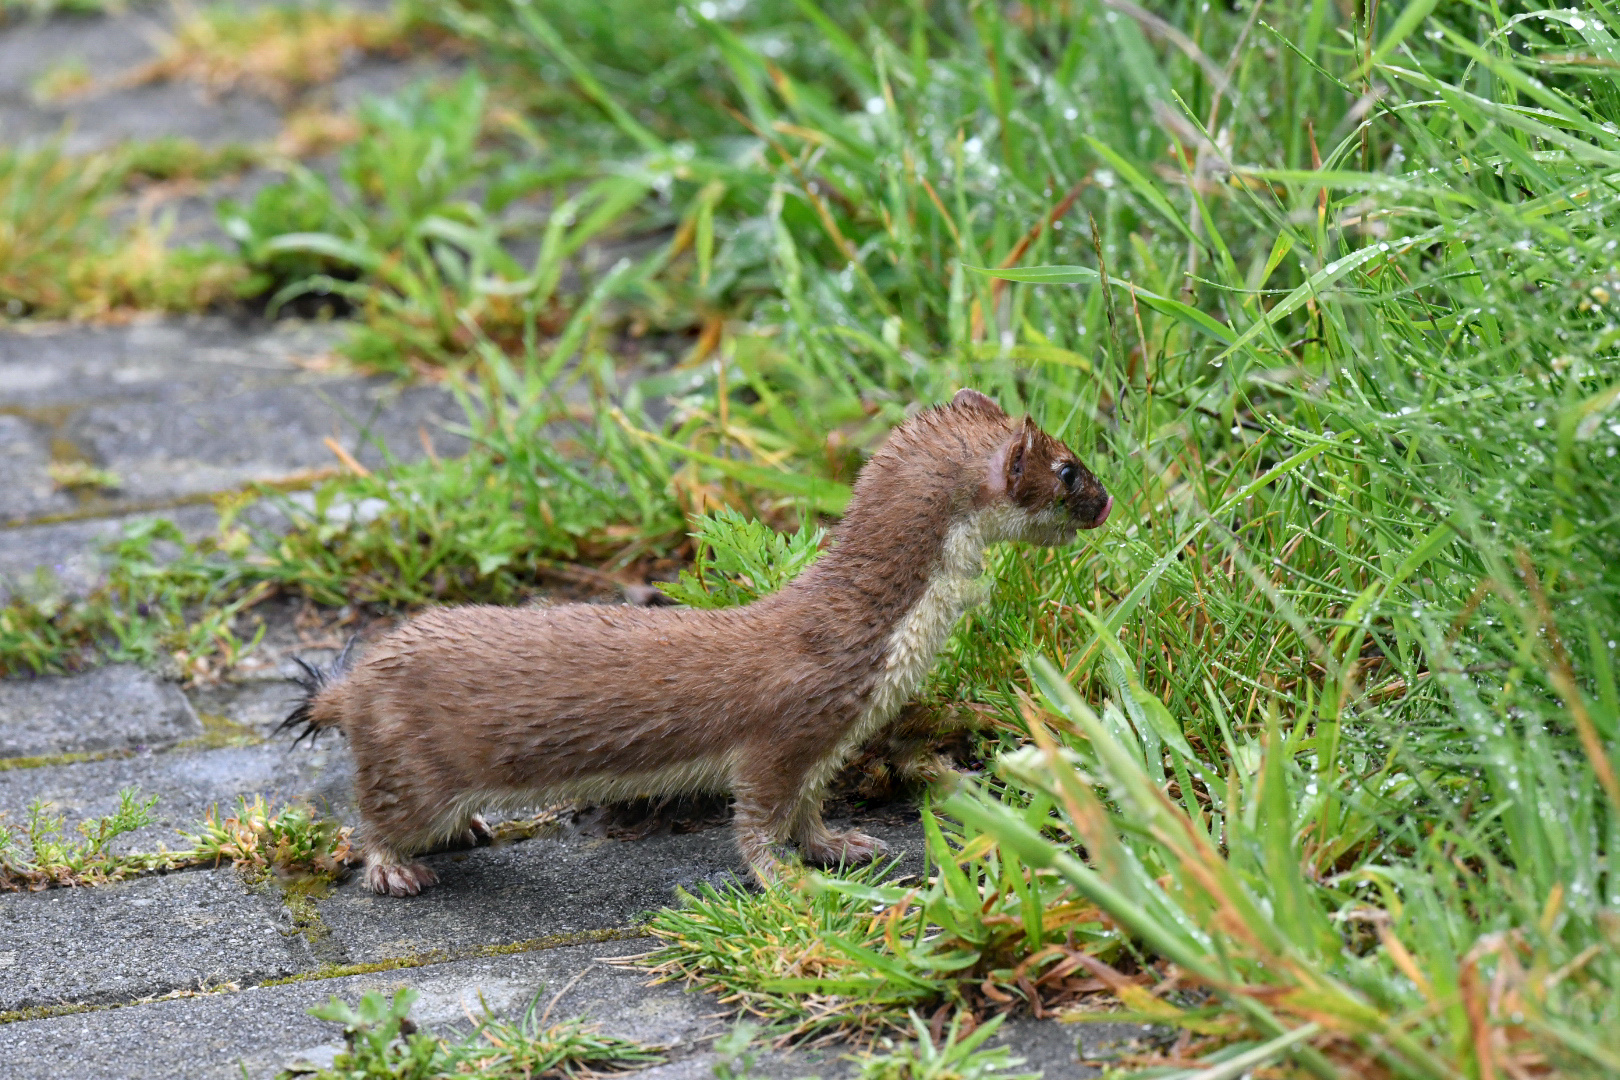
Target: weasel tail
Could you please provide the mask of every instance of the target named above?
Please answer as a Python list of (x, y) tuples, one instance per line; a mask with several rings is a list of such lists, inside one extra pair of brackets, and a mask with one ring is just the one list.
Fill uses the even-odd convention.
[(276, 729), (277, 733), (296, 731), (292, 746), (308, 737), (312, 745), (320, 732), (339, 723), (342, 711), (331, 700), (331, 691), (343, 682), (353, 663), (353, 650), (358, 639), (356, 635), (351, 637), (333, 660), (327, 666), (313, 665), (298, 657), (293, 658), (304, 673), (302, 677), (295, 676), (293, 680), (301, 692), (296, 705)]

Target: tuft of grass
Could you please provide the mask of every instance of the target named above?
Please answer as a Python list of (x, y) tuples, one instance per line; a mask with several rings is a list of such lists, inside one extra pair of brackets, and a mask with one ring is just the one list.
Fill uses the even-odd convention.
[(898, 1042), (889, 1039), (883, 1053), (874, 1053), (859, 1060), (860, 1080), (984, 1080), (991, 1077), (1003, 1077), (1007, 1080), (1038, 1080), (1040, 1073), (1008, 1073), (1025, 1062), (1007, 1047), (984, 1047), (985, 1043), (1001, 1025), (1003, 1018), (998, 1017), (965, 1031), (960, 1013), (953, 1018), (937, 1044), (929, 1026), (914, 1011), (909, 1017), (914, 1038)]
[(327, 1004), (309, 1010), (314, 1017), (342, 1025), (347, 1051), (337, 1055), (332, 1066), (313, 1074), (322, 1080), (383, 1080), (402, 1076), (430, 1080), (437, 1078), (469, 1077), (499, 1080), (545, 1076), (591, 1076), (645, 1067), (665, 1060), (656, 1050), (625, 1039), (599, 1033), (596, 1026), (575, 1018), (547, 1026), (548, 1012), (538, 1015), (539, 993), (517, 1021), (503, 1021), (490, 1014), (467, 1036), (449, 1040), (420, 1029), (407, 1016), (417, 996), (410, 988), (400, 988), (391, 999), (373, 990), (352, 1007), (333, 996)]
[(261, 163), (264, 156), (256, 147), (234, 142), (215, 147), (206, 147), (189, 138), (178, 136), (164, 136), (156, 139), (126, 144), (120, 148), (120, 157), (127, 179), (161, 182), (184, 180), (209, 180), (241, 172)]
[(170, 224), (143, 218), (121, 234), (108, 227), (107, 217), (132, 168), (141, 165), (140, 149), (75, 158), (64, 155), (56, 142), (41, 147), (0, 151), (0, 309), (7, 316), (102, 318), (137, 309), (179, 311), (199, 310), (236, 297), (248, 275), (244, 267), (213, 248), (171, 250), (167, 241)]
[(76, 56), (67, 56), (54, 61), (31, 80), (29, 86), (29, 95), (36, 104), (48, 104), (72, 97), (89, 89), (93, 84), (93, 78), (84, 60)]
[(678, 603), (701, 608), (720, 608), (745, 604), (777, 590), (800, 573), (815, 559), (825, 539), (826, 531), (805, 521), (794, 535), (782, 534), (734, 509), (726, 507), (695, 520), (693, 569), (681, 571), (676, 583), (659, 583), (658, 589)]
[(341, 875), (356, 858), (347, 841), (351, 830), (322, 820), (307, 808), (290, 806), (275, 810), (260, 796), (240, 798), (237, 812), (222, 819), (213, 807), (193, 833), (181, 833), (188, 846), (171, 852), (162, 844), (156, 853), (113, 853), (110, 844), (120, 836), (149, 825), (158, 797), (141, 798), (137, 789), (122, 789), (119, 808), (111, 814), (83, 821), (75, 828), (81, 839), (71, 839), (65, 831), (65, 816), (52, 813), (49, 804), (36, 800), (29, 808), (29, 822), (13, 827), (0, 820), (0, 891), (39, 890), (53, 887), (98, 885), (145, 873), (225, 863), (259, 876), (273, 869), (284, 873), (310, 875), (317, 885)]

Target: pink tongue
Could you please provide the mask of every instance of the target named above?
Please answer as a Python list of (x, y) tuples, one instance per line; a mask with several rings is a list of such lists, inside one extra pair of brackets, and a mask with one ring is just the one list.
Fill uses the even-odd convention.
[(1100, 528), (1107, 520), (1111, 512), (1114, 502), (1113, 497), (1109, 494), (1100, 513), (1094, 523), (1093, 528)]

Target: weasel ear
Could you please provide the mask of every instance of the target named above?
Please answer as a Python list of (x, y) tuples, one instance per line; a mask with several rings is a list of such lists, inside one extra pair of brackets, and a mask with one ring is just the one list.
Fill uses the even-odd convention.
[(1002, 496), (1014, 491), (1023, 477), (1034, 447), (1034, 439), (1037, 429), (1029, 417), (1025, 417), (1023, 421), (1015, 427), (1011, 435), (990, 458), (986, 486), (991, 495)]
[(986, 412), (997, 417), (1004, 417), (1005, 413), (995, 401), (979, 391), (968, 388), (963, 388), (956, 393), (951, 401), (951, 405), (956, 408), (965, 408)]

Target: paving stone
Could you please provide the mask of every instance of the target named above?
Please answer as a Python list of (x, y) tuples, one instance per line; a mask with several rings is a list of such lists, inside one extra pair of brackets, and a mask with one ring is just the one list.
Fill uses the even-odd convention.
[[(383, 445), (399, 460), (422, 456), (421, 431), (428, 431), (438, 452), (450, 457), (465, 451), (466, 442), (441, 427), (465, 417), (449, 392), (434, 386), (405, 386), (388, 377), (365, 378), (309, 370), (308, 359), (329, 353), (341, 332), (324, 324), (237, 326), (224, 319), (157, 320), (118, 328), (52, 328), (48, 331), (0, 334), (0, 523), (20, 524), (43, 515), (70, 513), (111, 516), (337, 464), (324, 439), (334, 437), (370, 468), (384, 463)], [(48, 475), (47, 464), (63, 455), (108, 469), (119, 479), (116, 490), (88, 495), (57, 492)]]
[[(647, 912), (672, 903), (676, 887), (695, 890), (702, 881), (717, 885), (747, 876), (729, 827), (679, 835), (656, 836), (636, 841), (593, 840), (575, 836), (533, 839), (505, 846), (427, 856), (426, 861), (439, 874), (439, 884), (414, 898), (379, 897), (366, 890), (356, 874), (319, 908), (324, 921), (352, 963), (441, 950), (453, 951), (478, 945), (519, 942), (630, 924)], [(911, 868), (920, 868), (921, 828), (885, 826), (872, 829), (897, 851), (909, 853)]]
[[(46, 596), (83, 596), (105, 581), (110, 562), (104, 548), (118, 539), (129, 525), (156, 516), (173, 522), (187, 538), (196, 538), (213, 533), (219, 516), (211, 505), (175, 506), (156, 514), (125, 515), (15, 527), (0, 531), (0, 606), (17, 594), (40, 600)], [(164, 545), (153, 545), (160, 556)]]
[(0, 680), (0, 759), (107, 750), (162, 746), (203, 735), (203, 727), (180, 689), (153, 673), (131, 665), (110, 665), (79, 676)]
[(600, 963), (597, 958), (633, 954), (649, 947), (645, 939), (568, 947), (515, 955), (163, 1001), (106, 1011), (0, 1025), (0, 1058), (8, 1078), (178, 1077), (217, 1078), (269, 1077), (295, 1061), (326, 1060), (342, 1045), (337, 1026), (311, 1018), (306, 1011), (335, 995), (352, 1003), (372, 989), (390, 993), (400, 986), (412, 986), (422, 995), (411, 1015), (420, 1024), (442, 1032), (466, 1024), (466, 1015), (482, 1015), (481, 999), (500, 1015), (520, 1014), (538, 991), (547, 999), (566, 988), (552, 1016), (593, 1015), (615, 1034), (669, 1047), (679, 1056), (719, 1027), (704, 1015), (716, 1011), (713, 1000), (672, 987), (646, 988), (646, 975)]
[(204, 145), (263, 142), (274, 138), (281, 128), (281, 112), (269, 101), (247, 93), (209, 94), (204, 88), (183, 81), (120, 88), (116, 94), (92, 93), (55, 103), (39, 104), (12, 96), (0, 103), (0, 128), (10, 140), (35, 145), (60, 137), (63, 151), (77, 155), (110, 149), (128, 141), (148, 141), (166, 137), (190, 138)]
[(39, 431), (23, 417), (0, 413), (0, 493), (0, 516), (31, 517), (71, 510), (77, 504), (72, 496), (57, 490), (47, 471), (52, 459), (49, 434)]
[(346, 817), (353, 777), (347, 750), (338, 742), (329, 741), (312, 753), (288, 754), (284, 745), (271, 743), (196, 751), (177, 751), (101, 761), (0, 771), (0, 814), (13, 825), (27, 820), (28, 806), (37, 799), (51, 804), (52, 812), (64, 815), (69, 825), (116, 811), (120, 791), (135, 787), (143, 797), (158, 796), (152, 824), (118, 838), (111, 849), (117, 853), (157, 851), (161, 843), (171, 850), (182, 846), (181, 830), (192, 831), (213, 806), (225, 814), (237, 807), (238, 797), (264, 796), (272, 805), (310, 804), (325, 817)]
[(39, 892), (0, 894), (0, 957), (5, 957), (5, 977), (0, 980), (0, 1012), (42, 1005), (118, 1002), (230, 982), (249, 984), (307, 969), (314, 962), (302, 938), (282, 932), (279, 904), (249, 893), (230, 869), (187, 871), (83, 889), (52, 889)]
[(92, 405), (76, 412), (63, 431), (68, 439), (120, 478), (119, 494), (134, 501), (180, 498), (280, 478), (297, 471), (335, 465), (335, 457), (323, 440), (332, 436), (370, 469), (385, 463), (379, 443), (407, 459), (421, 456), (418, 429), (430, 431), (444, 454), (458, 453), (463, 441), (441, 432), (441, 425), (463, 415), (448, 393), (432, 386), (403, 387), (390, 378), (354, 379), (330, 378), (298, 385), (252, 390), (226, 396), (193, 396), (178, 386), (161, 400)]
[(347, 331), (340, 324), (289, 320), (272, 323), (240, 323), (220, 317), (148, 318), (123, 326), (98, 327), (56, 323), (10, 326), (0, 337), (0, 402), (17, 409), (45, 410), (51, 407), (137, 399), (158, 400), (163, 392), (179, 389), (191, 395), (215, 392), (230, 393), (265, 386), (280, 386), (300, 377), (317, 381), (321, 377), (305, 370), (309, 361), (328, 355)]
[[(266, 738), (271, 737), (302, 694), (290, 678), (296, 671), (289, 663), (267, 672), (267, 677), (196, 686), (187, 691), (197, 713), (222, 717), (232, 724), (243, 726)], [(319, 750), (342, 748), (342, 737), (328, 735), (317, 741), (312, 748)], [(294, 751), (289, 740), (283, 739), (276, 744), (279, 752), (292, 758), (306, 752), (307, 742)], [(305, 650), (313, 661), (318, 654), (313, 651)]]
[[(532, 952), (149, 1003), (111, 1010), (0, 1025), (0, 1060), (16, 1080), (156, 1076), (195, 1078), (268, 1077), (293, 1063), (327, 1064), (342, 1045), (334, 1025), (308, 1017), (307, 1010), (335, 996), (352, 1003), (371, 990), (387, 993), (408, 985), (420, 994), (411, 1016), (420, 1024), (443, 1034), (465, 1029), (467, 1015), (481, 1016), (484, 1004), (500, 1016), (515, 1017), (538, 995), (542, 1010), (550, 1004), (552, 1019), (587, 1016), (609, 1033), (665, 1048), (670, 1062), (635, 1074), (645, 1080), (708, 1080), (713, 1074), (712, 1040), (733, 1023), (714, 998), (669, 985), (649, 986), (645, 973), (601, 961), (645, 952), (651, 942), (637, 939)], [(1064, 1026), (1025, 1019), (1005, 1024), (999, 1037), (1053, 1080), (1096, 1075), (1076, 1062), (1075, 1042), (1083, 1036), (1089, 1048), (1138, 1030), (1135, 1025)], [(754, 1073), (766, 1077), (845, 1077), (855, 1072), (842, 1047), (815, 1052), (761, 1052)]]

